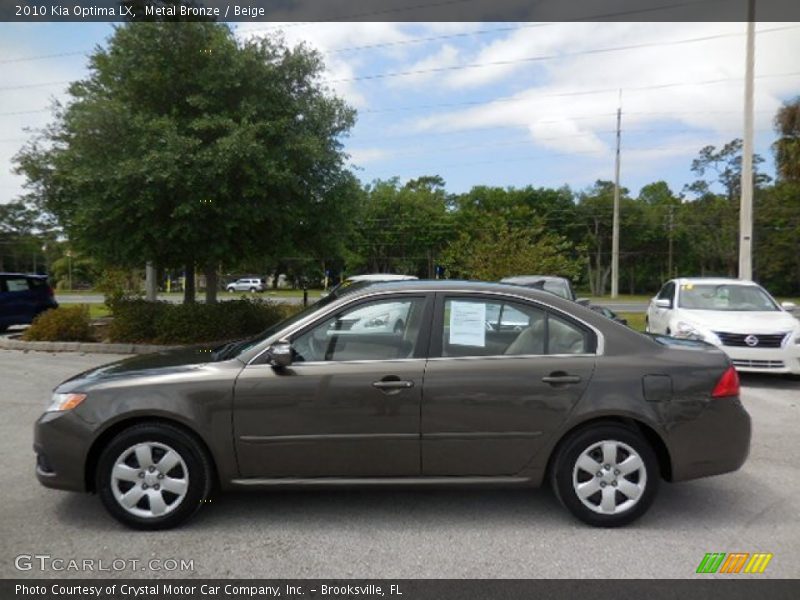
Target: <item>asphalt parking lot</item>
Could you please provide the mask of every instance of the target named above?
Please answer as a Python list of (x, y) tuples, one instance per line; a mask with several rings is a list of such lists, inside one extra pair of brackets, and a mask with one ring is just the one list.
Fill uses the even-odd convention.
[(0, 350), (0, 452), (4, 468), (0, 470), (0, 577), (110, 577), (114, 572), (17, 571), (14, 557), (23, 554), (75, 559), (193, 560), (193, 569), (181, 573), (127, 568), (115, 575), (128, 577), (397, 578), (528, 578), (532, 577), (667, 578), (696, 577), (695, 569), (706, 552), (770, 552), (775, 555), (762, 577), (800, 578), (800, 382), (772, 377), (744, 377), (742, 399), (753, 417), (754, 435), (750, 458), (740, 472), (698, 481), (664, 485), (651, 511), (633, 526), (616, 530), (592, 529), (573, 520), (547, 490), (350, 491), (238, 493), (218, 496), (182, 529), (148, 534), (127, 530), (107, 516), (97, 497), (42, 489), (33, 475), (32, 427), (57, 383), (84, 369), (119, 358), (107, 355), (51, 354)]

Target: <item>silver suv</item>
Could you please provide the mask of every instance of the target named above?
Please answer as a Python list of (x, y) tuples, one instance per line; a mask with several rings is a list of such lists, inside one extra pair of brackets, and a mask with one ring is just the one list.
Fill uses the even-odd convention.
[(264, 280), (259, 278), (242, 278), (230, 283), (226, 287), (226, 291), (231, 292), (245, 291), (254, 292), (263, 292), (265, 288)]

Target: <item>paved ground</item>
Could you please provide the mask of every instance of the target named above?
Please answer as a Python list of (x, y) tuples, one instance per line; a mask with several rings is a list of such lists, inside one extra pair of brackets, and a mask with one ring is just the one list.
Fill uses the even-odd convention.
[[(42, 489), (34, 478), (30, 430), (56, 383), (76, 372), (109, 360), (108, 356), (0, 351), (0, 451), (4, 468), (0, 470), (0, 577), (36, 576), (73, 577), (79, 574), (14, 570), (14, 557), (20, 554), (47, 554), (58, 558), (194, 559), (194, 570), (183, 574), (190, 577), (481, 577), (693, 577), (705, 552), (766, 551), (775, 555), (764, 576), (800, 578), (800, 470), (797, 433), (800, 428), (800, 382), (753, 376), (744, 380), (743, 398), (754, 419), (754, 440), (749, 462), (738, 473), (664, 487), (649, 514), (635, 525), (621, 530), (593, 530), (570, 519), (547, 490), (445, 491), (343, 491), (231, 494), (218, 497), (184, 528), (155, 534), (128, 531), (107, 516), (96, 497)], [(126, 576), (163, 576), (176, 574), (123, 571)]]

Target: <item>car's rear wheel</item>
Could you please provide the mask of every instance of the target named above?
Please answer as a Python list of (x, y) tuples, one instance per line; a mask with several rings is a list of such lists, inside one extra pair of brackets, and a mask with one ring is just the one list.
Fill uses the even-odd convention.
[(150, 423), (133, 426), (117, 435), (101, 453), (96, 474), (96, 489), (104, 505), (113, 517), (130, 527), (147, 530), (164, 529), (176, 526), (194, 514), (209, 494), (212, 478), (210, 461), (203, 450), (193, 437), (177, 427), (164, 423)]
[(255, 287), (252, 287), (248, 290), (252, 293), (255, 293), (257, 291)]
[(582, 430), (571, 436), (562, 443), (555, 458), (551, 475), (553, 486), (560, 501), (575, 517), (591, 525), (605, 527), (615, 527), (628, 524), (646, 512), (654, 500), (659, 482), (658, 460), (648, 442), (635, 430), (616, 424), (604, 424)]

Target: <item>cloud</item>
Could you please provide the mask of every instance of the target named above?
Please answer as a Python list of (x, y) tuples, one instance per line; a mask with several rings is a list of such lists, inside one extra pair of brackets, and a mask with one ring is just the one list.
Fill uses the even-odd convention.
[(357, 166), (378, 161), (385, 160), (391, 156), (391, 153), (387, 150), (383, 148), (371, 147), (373, 148), (348, 148), (347, 152), (350, 156), (350, 162)]

